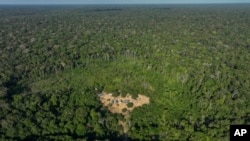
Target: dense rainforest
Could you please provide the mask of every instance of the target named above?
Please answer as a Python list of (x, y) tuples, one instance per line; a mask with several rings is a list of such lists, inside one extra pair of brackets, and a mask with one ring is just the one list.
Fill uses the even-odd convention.
[[(0, 140), (7, 140), (145, 140), (201, 140), (222, 141), (229, 140), (229, 130), (230, 124), (250, 124), (250, 9), (250, 5), (235, 5), (89, 5), (67, 6), (0, 6)], [(123, 115), (111, 113), (106, 107), (102, 105), (97, 94), (103, 91), (122, 95), (130, 93), (135, 99), (140, 93), (150, 98), (150, 104), (135, 108), (130, 114), (129, 128), (127, 132), (123, 131), (122, 126), (117, 123), (125, 119)]]

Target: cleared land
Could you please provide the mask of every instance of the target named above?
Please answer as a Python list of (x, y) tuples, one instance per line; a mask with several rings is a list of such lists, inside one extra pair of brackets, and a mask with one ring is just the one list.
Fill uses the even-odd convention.
[[(101, 104), (102, 102), (103, 106), (107, 106), (110, 112), (115, 113), (120, 113), (124, 115), (126, 115), (130, 113), (134, 108), (141, 106), (145, 104), (149, 104), (150, 102), (150, 101), (149, 97), (145, 96), (141, 94), (138, 94), (138, 98), (134, 99), (132, 97), (130, 94), (128, 94), (124, 97), (123, 97), (120, 95), (116, 97), (113, 96), (112, 93), (108, 93), (104, 92), (98, 96), (100, 96)], [(130, 105), (132, 106), (129, 106)]]
[(149, 104), (150, 102), (150, 98), (141, 94), (138, 94), (138, 97), (135, 99), (134, 100), (130, 94), (128, 94), (124, 97), (123, 97), (120, 95), (116, 97), (111, 94), (113, 93), (108, 93), (104, 92), (100, 94), (99, 95), (102, 105), (108, 107), (109, 111), (113, 113), (119, 113), (123, 115), (124, 115), (126, 121), (120, 121), (119, 119), (119, 126), (120, 124), (123, 128), (123, 132), (126, 133), (128, 132), (129, 128), (130, 117), (129, 115), (133, 110), (134, 108), (139, 107), (145, 104)]

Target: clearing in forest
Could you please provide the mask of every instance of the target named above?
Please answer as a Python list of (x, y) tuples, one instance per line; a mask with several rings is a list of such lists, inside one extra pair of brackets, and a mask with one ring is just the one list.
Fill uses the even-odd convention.
[(137, 107), (141, 106), (145, 104), (149, 104), (149, 97), (139, 94), (138, 93), (138, 97), (135, 99), (134, 100), (130, 94), (128, 94), (124, 97), (123, 97), (120, 95), (116, 97), (113, 96), (112, 93), (108, 93), (102, 92), (104, 93), (99, 94), (100, 99), (103, 106), (107, 106), (110, 112), (115, 113), (119, 113), (125, 115), (129, 114), (135, 107)]
[(120, 95), (116, 97), (111, 94), (113, 93), (108, 93), (102, 92), (104, 93), (99, 94), (100, 100), (103, 105), (104, 106), (108, 107), (109, 111), (113, 113), (119, 113), (125, 116), (125, 121), (120, 121), (119, 119), (119, 126), (120, 124), (123, 128), (123, 132), (126, 133), (128, 132), (130, 125), (130, 118), (129, 113), (131, 113), (132, 112), (134, 108), (141, 106), (145, 104), (149, 104), (150, 101), (149, 97), (139, 94), (138, 93), (138, 97), (135, 99), (134, 100), (130, 94), (128, 94), (124, 97), (123, 97)]

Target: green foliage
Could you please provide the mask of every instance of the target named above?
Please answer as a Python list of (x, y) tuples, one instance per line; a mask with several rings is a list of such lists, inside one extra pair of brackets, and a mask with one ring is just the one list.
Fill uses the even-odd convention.
[(127, 102), (127, 106), (130, 107), (128, 108), (133, 107), (133, 103), (129, 102), (128, 104)]
[[(248, 6), (222, 7), (205, 6), (201, 8), (197, 7), (172, 6), (167, 9), (165, 5), (149, 7), (137, 6), (121, 6), (117, 9), (104, 9), (104, 7), (73, 7), (21, 7), (17, 8), (5, 7), (0, 8), (0, 61), (0, 136), (1, 140), (119, 140), (127, 139), (136, 140), (228, 140), (229, 124), (250, 124), (250, 80), (250, 56), (249, 52), (250, 38), (250, 12)], [(124, 96), (128, 93), (136, 100), (138, 93), (150, 97), (150, 104), (135, 108), (127, 120), (120, 114), (111, 114), (106, 107), (102, 107), (98, 96), (102, 91)], [(129, 130), (125, 135), (119, 121), (128, 121)], [(131, 103), (127, 105), (132, 107)]]

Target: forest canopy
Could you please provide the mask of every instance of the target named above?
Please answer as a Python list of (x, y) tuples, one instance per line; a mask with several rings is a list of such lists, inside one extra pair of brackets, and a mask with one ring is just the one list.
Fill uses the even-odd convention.
[[(0, 6), (0, 126), (0, 139), (7, 140), (74, 140), (78, 139), (89, 140), (209, 140), (229, 140), (229, 124), (250, 124), (250, 22), (250, 5), (155, 5), (151, 6), (131, 5), (117, 6), (113, 5), (99, 6)], [(107, 107), (103, 106), (98, 95), (103, 92), (111, 93), (115, 96), (124, 96), (129, 93), (135, 100), (140, 93), (150, 98), (150, 103), (136, 108), (126, 116), (110, 112)], [(128, 103), (128, 107), (134, 107), (133, 103)], [(127, 108), (122, 110), (127, 113)]]

